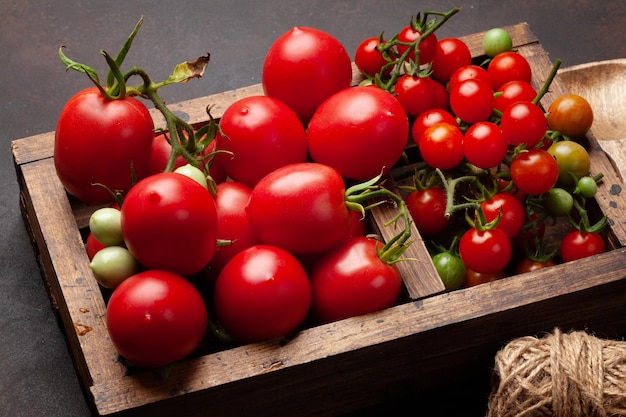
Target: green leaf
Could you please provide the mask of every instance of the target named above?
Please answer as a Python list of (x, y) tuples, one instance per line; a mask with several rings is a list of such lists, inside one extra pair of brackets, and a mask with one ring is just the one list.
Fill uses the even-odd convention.
[(79, 72), (84, 73), (95, 83), (100, 84), (99, 78), (97, 72), (92, 68), (86, 65), (77, 62), (72, 60), (65, 55), (63, 51), (64, 46), (59, 47), (59, 56), (66, 68), (67, 71), (71, 69)]

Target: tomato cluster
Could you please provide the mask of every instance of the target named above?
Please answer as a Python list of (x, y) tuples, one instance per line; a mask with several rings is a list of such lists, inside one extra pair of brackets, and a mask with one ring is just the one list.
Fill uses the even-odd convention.
[[(434, 30), (459, 10), (446, 13), (432, 13), (417, 18), (388, 41), (379, 36), (363, 40), (353, 58), (365, 81), (353, 87), (351, 58), (341, 43), (329, 34), (313, 28), (297, 27), (278, 37), (267, 53), (262, 74), (264, 95), (241, 98), (230, 105), (221, 117), (196, 130), (166, 111), (168, 131), (151, 132), (148, 149), (123, 156), (133, 182), (109, 184), (109, 174), (92, 175), (86, 165), (67, 176), (85, 177), (83, 188), (93, 187), (117, 197), (116, 203), (92, 213), (86, 246), (95, 278), (110, 294), (107, 310), (107, 326), (113, 343), (130, 364), (147, 367), (165, 366), (187, 356), (219, 334), (233, 343), (251, 343), (290, 335), (305, 327), (378, 311), (398, 303), (403, 295), (402, 278), (396, 266), (410, 242), (410, 225), (413, 221), (433, 252), (433, 263), (449, 290), (511, 275), (520, 247), (527, 262), (548, 266), (558, 257), (565, 262), (605, 250), (599, 233), (606, 220), (590, 225), (585, 201), (594, 196), (597, 177), (591, 177), (588, 151), (573, 138), (583, 137), (593, 115), (580, 98), (562, 98), (545, 114), (538, 101), (528, 61), (512, 49), (509, 35), (501, 30), (489, 31), (484, 42), (486, 62), (473, 60), (466, 44), (458, 38), (437, 39)], [(387, 202), (395, 204), (398, 214), (392, 223), (405, 227), (388, 243), (367, 232), (368, 209)], [(548, 252), (542, 241), (549, 218), (569, 219), (576, 226), (557, 252)], [(64, 142), (69, 122), (62, 118), (57, 131), (59, 175), (71, 147)], [(97, 199), (68, 187), (70, 193), (88, 203), (111, 203), (100, 194)], [(380, 180), (396, 177), (402, 193), (392, 193)], [(76, 107), (66, 110), (81, 117), (72, 120), (78, 124), (84, 115)], [(426, 19), (434, 14), (442, 19)]]

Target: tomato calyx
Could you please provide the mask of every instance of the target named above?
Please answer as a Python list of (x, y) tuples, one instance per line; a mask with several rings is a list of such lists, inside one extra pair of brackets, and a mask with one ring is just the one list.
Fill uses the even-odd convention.
[(586, 198), (579, 196), (579, 198), (575, 198), (573, 204), (579, 219), (575, 219), (571, 214), (568, 214), (568, 219), (573, 228), (583, 233), (594, 233), (599, 234), (608, 226), (608, 216), (606, 215), (602, 216), (595, 224), (591, 224), (586, 207)]

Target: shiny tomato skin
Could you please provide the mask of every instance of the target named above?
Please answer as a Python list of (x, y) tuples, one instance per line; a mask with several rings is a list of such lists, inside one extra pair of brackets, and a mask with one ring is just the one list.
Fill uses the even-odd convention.
[(497, 90), (507, 82), (515, 80), (523, 81), (527, 83), (531, 83), (532, 77), (532, 71), (530, 65), (525, 57), (516, 52), (510, 51), (506, 51), (494, 56), (488, 65), (487, 70), (491, 75), (494, 83), (493, 87)]
[(89, 259), (91, 261), (97, 252), (107, 246), (99, 242), (90, 231), (86, 239), (85, 246), (86, 251)]
[(518, 189), (526, 194), (533, 195), (539, 195), (549, 191), (557, 182), (559, 174), (559, 170), (556, 160), (546, 151), (539, 148), (533, 148), (527, 151), (522, 152), (511, 161), (510, 171), (512, 180)]
[(572, 176), (572, 173), (578, 180), (590, 173), (591, 163), (590, 157), (587, 151), (580, 143), (570, 140), (556, 141), (548, 148), (547, 152), (554, 157), (559, 168), (559, 174), (557, 183), (565, 187), (574, 187), (576, 182)]
[(449, 124), (444, 122), (440, 122), (430, 127), (419, 137), (418, 144), (422, 158), (429, 166), (443, 170), (453, 168), (462, 162), (464, 156), (463, 151), (463, 134), (458, 126)]
[(547, 131), (548, 126), (544, 112), (539, 106), (527, 101), (521, 101), (512, 104), (503, 111), (500, 125), (506, 141), (513, 146), (517, 146), (521, 144), (525, 144), (527, 148), (533, 147), (543, 139)]
[(496, 167), (504, 161), (508, 149), (506, 141), (500, 127), (494, 123), (489, 121), (480, 121), (470, 126), (465, 132), (463, 142), (463, 152), (468, 162), (481, 169), (488, 169)]
[(210, 193), (196, 181), (182, 174), (168, 172), (152, 175), (137, 183), (126, 196), (121, 208), (122, 220), (122, 232), (128, 249), (144, 267), (151, 269), (165, 269), (184, 276), (195, 274), (208, 265), (215, 251), (217, 235), (217, 216), (215, 203)]
[(484, 283), (491, 282), (504, 278), (505, 274), (504, 270), (501, 270), (490, 273), (480, 273), (466, 268), (466, 275), (465, 280), (463, 286), (467, 288), (482, 284)]
[(409, 126), (408, 117), (400, 102), (391, 94), (375, 86), (361, 86), (342, 90), (325, 101), (317, 110), (310, 121), (307, 132), (308, 148), (313, 161), (331, 166), (346, 178), (361, 181), (372, 179), (378, 175), (388, 173), (404, 152), (408, 140)]
[(457, 84), (468, 79), (479, 79), (487, 83), (491, 87), (493, 87), (493, 81), (490, 75), (485, 68), (473, 64), (469, 64), (471, 65), (466, 65), (459, 68), (452, 74), (449, 83), (449, 88), (451, 89)]
[(458, 69), (466, 65), (470, 65), (472, 60), (471, 53), (466, 43), (457, 38), (444, 38), (437, 41), (437, 49), (432, 64), (432, 77), (443, 83), (447, 83), (454, 72)]
[[(437, 36), (433, 33), (422, 40), (418, 47), (420, 54), (420, 65), (431, 63), (436, 53), (437, 43)], [(398, 41), (410, 43), (417, 41), (422, 34), (421, 32), (414, 29), (411, 25), (407, 25), (398, 33), (397, 38)], [(410, 47), (398, 44), (397, 49), (399, 55), (402, 55)], [(408, 54), (406, 61), (416, 61), (416, 55), (414, 50)]]
[(495, 100), (491, 86), (488, 82), (478, 78), (471, 78), (466, 80), (458, 82), (450, 87), (450, 108), (455, 115), (465, 122), (470, 124), (482, 121), (486, 121), (492, 113), (495, 105)]
[(524, 206), (513, 194), (507, 193), (497, 193), (480, 204), (482, 210), (485, 215), (487, 222), (494, 221), (501, 211), (501, 216), (496, 227), (504, 231), (510, 239), (515, 238), (521, 231), (526, 219), (526, 214)]
[(411, 131), (412, 137), (416, 140), (424, 133), (426, 129), (441, 121), (458, 127), (458, 123), (456, 119), (449, 111), (439, 108), (433, 108), (425, 111), (416, 117), (411, 127)]
[(262, 69), (262, 84), (265, 95), (279, 99), (293, 109), (303, 123), (307, 123), (317, 107), (330, 96), (340, 90), (350, 87), (352, 79), (352, 66), (350, 57), (341, 43), (333, 36), (316, 28), (304, 27), (294, 27), (276, 39), (267, 52)]
[(527, 82), (518, 80), (514, 80), (505, 83), (496, 90), (498, 94), (495, 98), (495, 108), (503, 113), (511, 104), (520, 101), (532, 102), (538, 93), (531, 84)]
[(330, 322), (360, 315), (374, 312), (393, 306), (399, 298), (402, 288), (402, 279), (396, 265), (384, 263), (378, 256), (377, 249), (384, 244), (372, 238), (361, 236), (352, 239), (330, 252), (317, 262), (311, 273), (312, 303), (311, 309), (315, 317), (322, 322)]
[(565, 234), (560, 245), (560, 254), (563, 262), (568, 262), (603, 253), (606, 251), (606, 245), (600, 233), (585, 232), (577, 230), (571, 230)]
[(578, 95), (572, 94), (566, 94), (557, 98), (548, 108), (548, 124), (551, 130), (555, 130), (566, 136), (576, 139), (583, 137), (592, 126), (594, 116), (592, 108), (589, 102), (584, 98)]
[(509, 262), (511, 257), (512, 249), (510, 240), (504, 231), (499, 229), (483, 230), (478, 230), (475, 228), (471, 228), (463, 234), (459, 242), (459, 253), (467, 268), (473, 271), (486, 274), (494, 273), (503, 270)]
[(117, 100), (106, 100), (95, 86), (78, 92), (65, 104), (59, 116), (55, 132), (54, 149), (54, 162), (57, 175), (69, 194), (88, 204), (99, 204), (113, 201), (111, 194), (104, 188), (94, 184), (101, 183), (113, 191), (128, 191), (132, 184), (133, 178), (132, 171), (140, 179), (148, 175), (151, 151), (154, 135), (154, 126), (152, 118), (145, 105), (134, 97), (127, 97)]
[[(380, 45), (380, 37), (371, 37), (363, 40), (357, 47), (354, 57), (355, 64), (361, 73), (367, 76), (372, 77), (379, 73), (388, 62), (383, 55), (378, 49)], [(392, 69), (390, 65), (385, 71), (385, 75), (390, 73)]]
[(147, 270), (127, 278), (114, 290), (108, 302), (106, 319), (107, 327), (111, 340), (118, 351), (132, 365), (151, 368), (162, 367), (171, 364), (188, 356), (199, 346), (205, 334), (208, 323), (207, 311), (202, 297), (193, 285), (183, 277), (167, 271), (157, 270)]
[(308, 315), (311, 302), (311, 289), (309, 279), (303, 267), (293, 255), (282, 249), (266, 245), (254, 245), (238, 253), (226, 264), (220, 273), (215, 284), (214, 305), (218, 320), (230, 336), (239, 342), (250, 343), (282, 337), (295, 331), (302, 323)]
[(345, 185), (343, 179), (337, 170), (326, 165), (309, 162), (289, 165), (278, 169), (264, 177), (253, 189), (246, 210), (251, 227), (257, 239), (262, 243), (282, 248), (296, 254), (309, 254), (320, 253), (333, 247), (344, 239), (351, 227), (352, 215), (345, 202)]
[(250, 96), (238, 100), (228, 107), (219, 122), (221, 133), (217, 135), (217, 149), (221, 151), (217, 156), (217, 161), (229, 177), (248, 186), (252, 187), (264, 176), (279, 167), (293, 163), (304, 162), (307, 158), (307, 142), (304, 127), (295, 113), (285, 104), (277, 99), (265, 96)]
[(422, 190), (415, 190), (411, 192), (406, 196), (405, 201), (406, 206), (420, 234), (427, 236), (433, 235), (444, 231), (450, 222), (450, 217), (446, 216), (447, 195), (445, 190), (438, 187), (433, 187)]
[(536, 271), (542, 269), (555, 265), (554, 260), (550, 259), (545, 261), (541, 261), (532, 259), (526, 257), (521, 260), (517, 265), (515, 269), (515, 273), (519, 274)]
[(429, 77), (423, 77), (403, 75), (397, 81), (394, 87), (394, 94), (396, 98), (403, 106), (408, 116), (415, 117), (434, 106), (436, 93), (433, 86), (435, 82)]

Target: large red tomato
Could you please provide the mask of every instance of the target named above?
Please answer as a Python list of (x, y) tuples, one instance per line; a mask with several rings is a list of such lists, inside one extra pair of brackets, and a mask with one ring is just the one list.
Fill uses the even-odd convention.
[(121, 211), (122, 231), (127, 248), (144, 267), (152, 269), (165, 269), (185, 276), (200, 272), (211, 260), (216, 248), (217, 219), (216, 206), (212, 196), (204, 187), (189, 177), (175, 172), (167, 172), (153, 175), (138, 182), (129, 192), (123, 202)]
[(140, 179), (148, 174), (154, 131), (153, 120), (145, 105), (135, 98), (127, 97), (117, 100), (106, 100), (95, 86), (76, 93), (65, 105), (58, 119), (55, 133), (54, 152), (54, 161), (57, 175), (69, 194), (88, 204), (104, 203), (113, 201), (112, 195), (104, 188), (95, 184), (102, 184), (114, 191), (128, 191), (132, 185), (133, 173)]
[(205, 334), (208, 322), (207, 311), (202, 297), (193, 285), (183, 277), (167, 271), (157, 270), (147, 270), (127, 278), (114, 290), (107, 305), (106, 324), (111, 340), (119, 353), (133, 365), (144, 367), (162, 367), (173, 363), (191, 354), (199, 345)]
[(347, 178), (361, 181), (368, 180), (382, 173), (388, 173), (401, 156), (407, 144), (409, 129), (408, 117), (403, 107), (398, 100), (389, 93), (374, 86), (350, 88), (340, 91), (324, 102), (315, 113), (310, 121), (307, 134), (310, 155), (315, 162), (328, 165), (334, 168)]
[(350, 86), (352, 79), (352, 69), (351, 60), (344, 46), (335, 38), (331, 35), (318, 29), (306, 27), (294, 27), (289, 31), (277, 38), (268, 51), (265, 58), (262, 71), (262, 83), (265, 94), (283, 101), (296, 112), (302, 121), (306, 123), (320, 104), (334, 93)]

